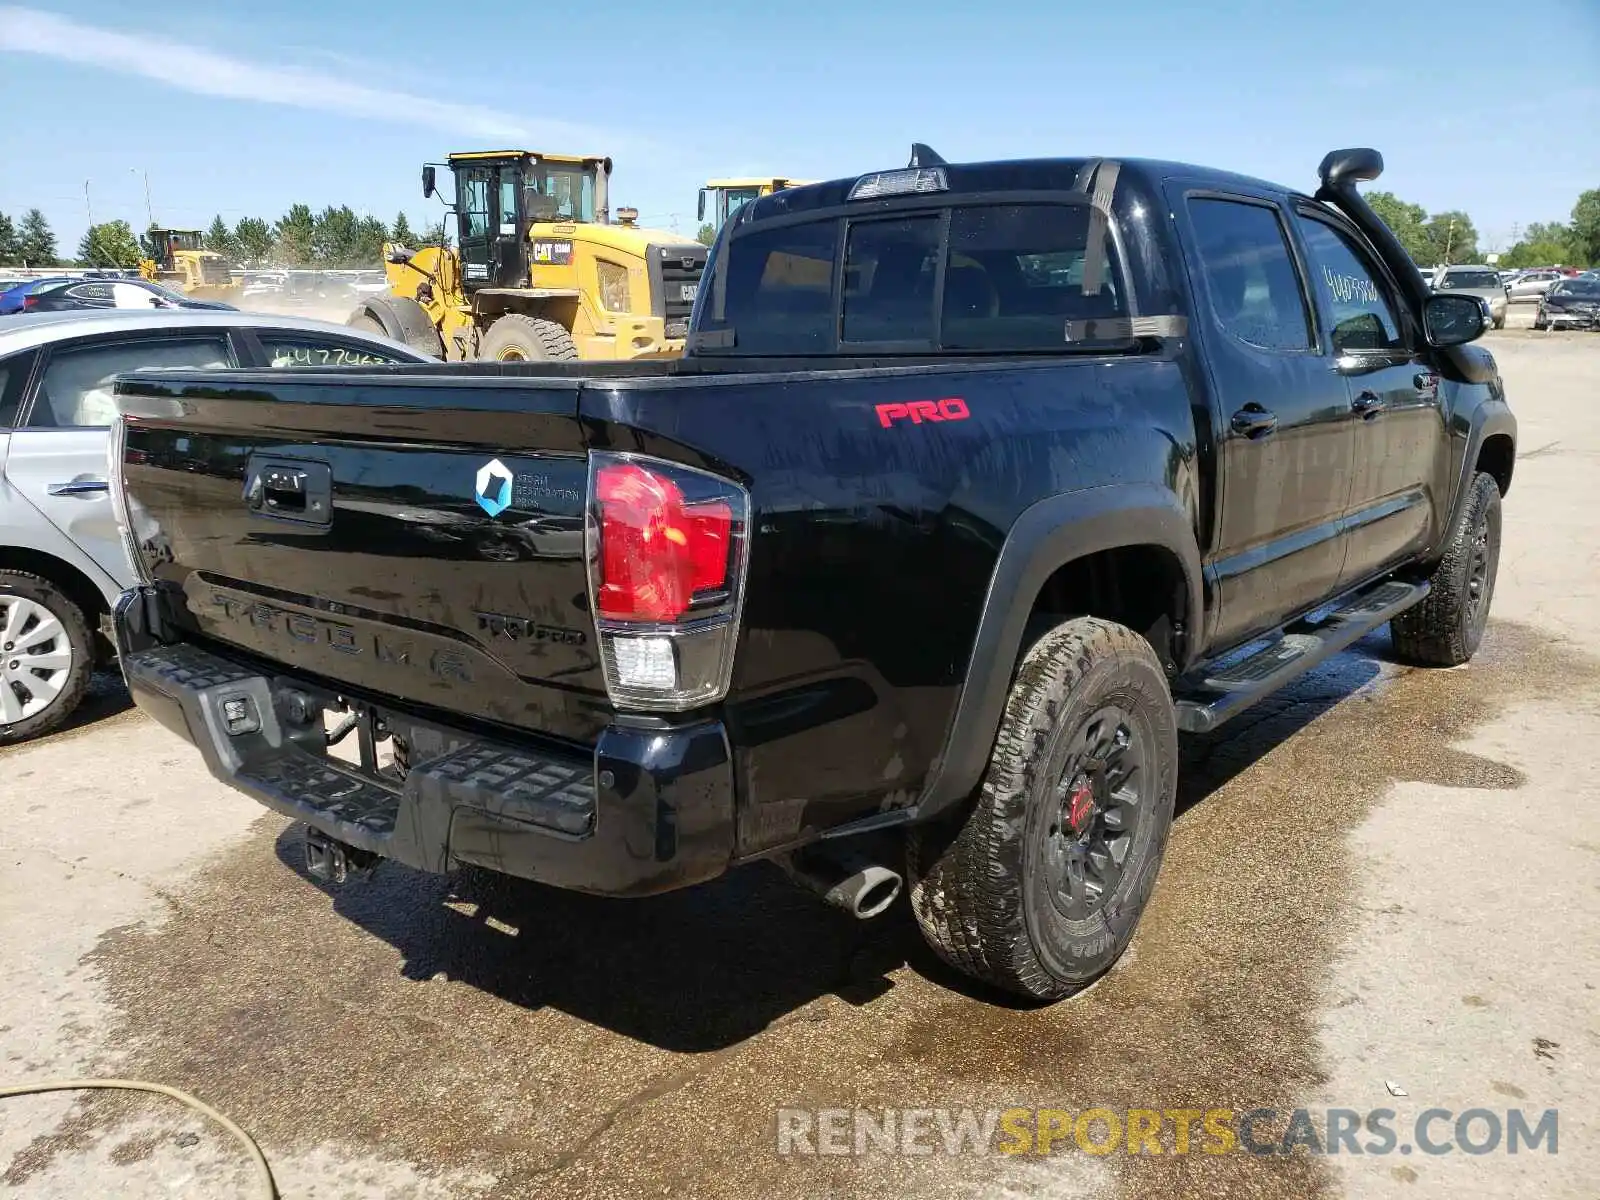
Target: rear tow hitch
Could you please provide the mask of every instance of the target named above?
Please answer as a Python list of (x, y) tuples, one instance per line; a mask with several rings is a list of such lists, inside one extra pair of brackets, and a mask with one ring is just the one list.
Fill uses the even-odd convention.
[(307, 871), (313, 878), (335, 885), (345, 884), (353, 876), (358, 880), (364, 880), (371, 875), (379, 859), (378, 854), (349, 845), (329, 837), (321, 831), (308, 827), (303, 835)]

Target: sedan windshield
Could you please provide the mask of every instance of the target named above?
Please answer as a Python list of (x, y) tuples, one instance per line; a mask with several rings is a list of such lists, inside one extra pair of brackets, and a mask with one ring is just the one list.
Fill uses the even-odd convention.
[(1549, 294), (1553, 296), (1564, 296), (1585, 299), (1600, 299), (1600, 279), (1570, 279), (1554, 285)]

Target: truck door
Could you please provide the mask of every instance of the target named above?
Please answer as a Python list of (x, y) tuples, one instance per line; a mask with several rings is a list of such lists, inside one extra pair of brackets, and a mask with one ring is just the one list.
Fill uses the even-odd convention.
[(1375, 577), (1430, 543), (1448, 485), (1448, 444), (1439, 378), (1424, 353), (1422, 340), (1387, 273), (1356, 233), (1329, 214), (1302, 207), (1294, 221), (1312, 280), (1323, 338), (1331, 346), (1353, 415), (1354, 457), (1345, 538), (1347, 553), (1342, 586), (1353, 587)]
[(495, 171), (493, 167), (477, 165), (457, 168), (458, 243), (463, 275), (463, 285), (468, 290), (489, 285), (493, 278), (493, 244), (497, 235), (493, 212), (495, 196)]
[(1210, 641), (1219, 648), (1237, 644), (1317, 605), (1335, 591), (1343, 570), (1344, 544), (1339, 528), (1348, 500), (1353, 440), (1351, 412), (1344, 382), (1314, 332), (1303, 279), (1291, 244), (1284, 211), (1273, 197), (1182, 190), (1173, 207), (1180, 215), (1201, 341), (1210, 371), (1221, 482), (1208, 564), (1218, 599)]

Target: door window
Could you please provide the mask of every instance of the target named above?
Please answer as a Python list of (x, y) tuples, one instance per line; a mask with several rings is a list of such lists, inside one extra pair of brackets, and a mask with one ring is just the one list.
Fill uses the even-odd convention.
[(514, 236), (516, 231), (517, 197), (521, 184), (521, 169), (516, 167), (501, 168), (499, 175), (499, 207), (498, 211), (499, 233), (505, 236)]
[(1401, 323), (1382, 277), (1345, 233), (1318, 219), (1298, 218), (1320, 302), (1330, 321), (1334, 353), (1382, 351), (1401, 351), (1406, 348)]
[(1277, 351), (1304, 351), (1311, 346), (1309, 313), (1290, 247), (1276, 208), (1267, 205), (1194, 196), (1187, 203), (1207, 292), (1216, 317), (1229, 333), (1254, 346)]
[(462, 173), (461, 188), (462, 219), (465, 227), (464, 236), (468, 238), (487, 237), (489, 230), (489, 182), (488, 171), (481, 169), (474, 169)]
[(260, 335), (259, 339), (268, 365), (274, 368), (291, 367), (329, 367), (363, 365), (387, 365), (408, 361), (369, 347), (314, 338), (279, 335)]
[(8, 429), (14, 424), (22, 390), (32, 358), (32, 352), (25, 352), (0, 364), (0, 430)]
[(97, 307), (116, 307), (114, 285), (105, 283), (82, 283), (65, 289), (65, 295), (86, 305)]
[(233, 365), (225, 336), (179, 340), (149, 340), (53, 348), (27, 420), (31, 429), (108, 426), (116, 415), (113, 378), (118, 374), (144, 369), (227, 367)]

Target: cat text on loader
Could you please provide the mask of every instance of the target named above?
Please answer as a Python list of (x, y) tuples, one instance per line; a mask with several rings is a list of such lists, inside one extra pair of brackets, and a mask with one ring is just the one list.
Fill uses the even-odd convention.
[(227, 262), (219, 252), (203, 249), (202, 234), (197, 230), (178, 230), (153, 227), (145, 234), (152, 253), (139, 262), (142, 277), (197, 299), (232, 301), (242, 292), (242, 283), (233, 281)]
[[(451, 154), (447, 163), (455, 178), (455, 248), (384, 246), (389, 293), (364, 299), (347, 323), (388, 334), (424, 352), (448, 359), (539, 360), (663, 358), (682, 354), (690, 314), (706, 260), (707, 248), (668, 232), (638, 227), (634, 210), (623, 208), (613, 223), (608, 207), (609, 158), (504, 151)], [(431, 164), (422, 170), (423, 194), (435, 194), (435, 169)]]
[(735, 178), (709, 180), (699, 193), (698, 219), (703, 222), (707, 220), (707, 212), (709, 207), (713, 230), (718, 233), (729, 217), (735, 213), (746, 203), (789, 187), (802, 186), (813, 181), (779, 177)]

